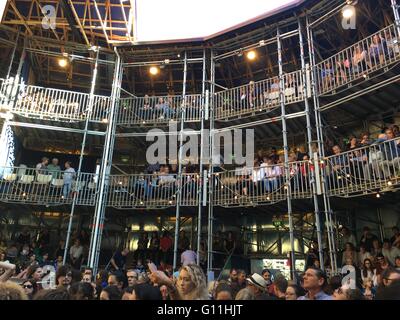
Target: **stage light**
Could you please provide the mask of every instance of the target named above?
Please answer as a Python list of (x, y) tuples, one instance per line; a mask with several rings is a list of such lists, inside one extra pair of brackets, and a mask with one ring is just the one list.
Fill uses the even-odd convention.
[(351, 5), (349, 5), (345, 6), (342, 10), (342, 14), (343, 18), (348, 19), (352, 18), (355, 14), (355, 7)]
[(254, 50), (250, 50), (252, 51), (247, 52), (246, 56), (248, 60), (254, 60), (256, 57), (256, 52)]
[(67, 59), (63, 58), (60, 58), (58, 61), (59, 66), (63, 68), (65, 68), (68, 64), (68, 63)]
[(155, 66), (151, 66), (153, 67), (150, 67), (149, 71), (151, 75), (157, 75), (159, 72), (159, 68)]
[(393, 185), (391, 181), (390, 180), (387, 184), (389, 185), (387, 186), (392, 186)]
[(376, 194), (376, 198), (379, 198), (377, 199), (381, 198), (381, 196), (378, 192), (378, 194)]

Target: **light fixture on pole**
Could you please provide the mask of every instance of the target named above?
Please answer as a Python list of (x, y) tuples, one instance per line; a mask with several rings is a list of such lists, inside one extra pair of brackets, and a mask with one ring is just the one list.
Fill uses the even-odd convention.
[(352, 18), (356, 13), (356, 9), (355, 9), (354, 5), (346, 5), (342, 10), (342, 14), (343, 18), (348, 19)]
[(68, 60), (65, 58), (60, 58), (58, 61), (58, 65), (63, 68), (65, 68), (68, 64)]
[(159, 72), (159, 68), (155, 66), (153, 66), (149, 68), (149, 70), (150, 74), (154, 76), (158, 74)]
[(252, 51), (247, 52), (246, 56), (248, 60), (255, 60), (255, 59), (257, 55), (255, 51), (254, 50), (250, 50)]

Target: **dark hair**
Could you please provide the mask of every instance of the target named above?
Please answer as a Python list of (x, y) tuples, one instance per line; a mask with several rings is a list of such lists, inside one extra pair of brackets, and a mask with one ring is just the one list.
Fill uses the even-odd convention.
[(376, 295), (375, 300), (400, 300), (400, 280), (396, 280), (388, 286), (386, 287), (380, 288), (382, 289), (378, 291)]
[(338, 275), (334, 275), (336, 276), (332, 276), (329, 280), (329, 284), (326, 286), (325, 291), (327, 294), (331, 294), (332, 295), (336, 289), (340, 288), (342, 285), (342, 276)]
[(280, 275), (276, 277), (274, 281), (274, 285), (281, 293), (285, 293), (288, 286), (288, 282), (286, 278), (284, 276)]
[(123, 293), (127, 293), (132, 294), (134, 290), (134, 287), (133, 286), (130, 286), (126, 287), (123, 291)]
[(160, 291), (159, 288), (158, 288), (146, 283), (141, 283), (143, 284), (136, 284), (133, 288), (134, 292), (135, 290), (135, 295), (137, 300), (162, 300), (162, 296)]
[(228, 283), (224, 282), (222, 282), (218, 284), (215, 290), (215, 298), (221, 292), (228, 292), (231, 296), (232, 300), (234, 298), (233, 293), (233, 291), (231, 287)]
[(56, 282), (57, 286), (59, 284), (58, 281), (59, 277), (63, 277), (67, 276), (68, 273), (71, 272), (71, 268), (70, 270), (69, 266), (63, 265), (64, 266), (60, 266), (57, 270), (56, 275)]
[(40, 265), (37, 264), (29, 266), (26, 274), (27, 278), (31, 278), (34, 273), (35, 273), (37, 269), (41, 268)]
[(94, 298), (94, 289), (91, 284), (84, 282), (77, 282), (72, 284), (69, 290), (70, 298), (72, 300), (93, 300)]
[(106, 292), (108, 294), (109, 298), (109, 300), (121, 300), (122, 296), (122, 294), (118, 287), (114, 285), (110, 286), (108, 286), (103, 289), (102, 291)]
[(229, 273), (231, 274), (234, 270), (235, 271), (237, 272), (237, 269), (235, 268), (231, 268)]
[(68, 292), (66, 288), (60, 287), (61, 288), (46, 290), (42, 290), (37, 293), (34, 298), (34, 300), (70, 300), (70, 297)]
[(383, 241), (383, 245), (384, 243), (388, 243), (391, 244), (391, 241), (388, 239), (384, 239)]
[(324, 279), (324, 284), (322, 285), (323, 289), (327, 284), (327, 278), (326, 274), (322, 269), (311, 266), (306, 269), (309, 269), (314, 270), (318, 279)]
[(271, 273), (269, 269), (263, 269), (261, 275), (263, 276), (267, 271), (271, 276)]
[(396, 269), (392, 267), (388, 267), (387, 269), (383, 270), (382, 274), (381, 275), (382, 279), (387, 279), (390, 275), (394, 273), (396, 274), (400, 274), (400, 271), (399, 271)]
[(125, 286), (127, 281), (126, 278), (126, 277), (123, 272), (120, 271), (116, 271), (108, 275), (111, 276), (115, 276), (116, 280), (118, 283), (122, 283), (123, 285), (124, 286)]
[(38, 286), (35, 280), (31, 278), (25, 280), (20, 284), (23, 285), (28, 282), (32, 284), (33, 288), (32, 295), (33, 296), (37, 293), (38, 289)]
[(365, 298), (360, 289), (356, 288), (357, 289), (350, 289), (346, 290), (346, 296), (347, 300), (365, 300)]
[(296, 284), (291, 284), (287, 286), (293, 288), (297, 297), (304, 296), (306, 293), (304, 289), (300, 286)]

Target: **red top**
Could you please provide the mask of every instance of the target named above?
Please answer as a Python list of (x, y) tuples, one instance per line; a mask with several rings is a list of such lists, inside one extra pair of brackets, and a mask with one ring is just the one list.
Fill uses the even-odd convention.
[(173, 243), (171, 238), (169, 237), (162, 237), (160, 240), (160, 249), (165, 252), (166, 251), (167, 251), (172, 247)]

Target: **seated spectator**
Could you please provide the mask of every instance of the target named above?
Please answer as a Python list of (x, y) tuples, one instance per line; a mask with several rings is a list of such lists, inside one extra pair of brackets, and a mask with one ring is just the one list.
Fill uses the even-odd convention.
[(392, 246), (400, 248), (400, 231), (398, 227), (396, 226), (395, 225), (392, 229), (393, 236), (390, 239), (390, 243), (391, 241)]
[(400, 281), (400, 272), (394, 268), (390, 267), (389, 266), (382, 274), (382, 282), (383, 286), (387, 287), (391, 285), (392, 283), (396, 281)]
[(361, 268), (362, 268), (365, 260), (368, 259), (371, 261), (373, 260), (373, 257), (370, 252), (366, 251), (366, 249), (364, 245), (360, 245), (360, 250), (357, 257), (358, 266)]
[(362, 291), (361, 291), (364, 296), (366, 300), (373, 300), (375, 296), (376, 292), (376, 289), (372, 279), (370, 278), (364, 278), (363, 280)]
[(355, 237), (351, 232), (346, 226), (343, 226), (341, 230), (340, 231), (340, 248), (343, 252), (344, 251), (347, 243), (350, 243), (354, 248), (357, 246), (357, 242)]
[(382, 252), (383, 256), (387, 259), (389, 263), (393, 266), (395, 265), (395, 258), (398, 256), (400, 256), (400, 249), (391, 245), (391, 241), (388, 239), (384, 239), (383, 244)]
[(372, 234), (369, 227), (367, 226), (366, 225), (363, 229), (363, 234), (360, 240), (360, 245), (364, 245), (366, 251), (371, 252), (372, 246), (373, 241), (378, 239), (376, 235)]
[(373, 266), (372, 263), (372, 259), (368, 259), (368, 258), (364, 260), (363, 265), (361, 269), (361, 277), (363, 282), (366, 279), (371, 279), (373, 282), (373, 286), (377, 286), (377, 279), (376, 270)]
[(378, 254), (376, 258), (376, 265), (375, 263), (376, 269), (377, 281), (378, 285), (382, 285), (383, 284), (383, 280), (382, 275), (385, 270), (389, 268), (390, 268), (390, 264), (388, 263), (387, 258), (382, 255), (384, 254)]
[(357, 253), (355, 250), (355, 249), (351, 243), (346, 243), (345, 245), (345, 249), (343, 252), (342, 256), (342, 260), (344, 263), (347, 259), (351, 259), (354, 264), (358, 264), (358, 260)]
[(377, 255), (382, 253), (382, 249), (380, 241), (378, 239), (374, 239), (372, 243), (371, 255), (372, 255), (375, 259)]

